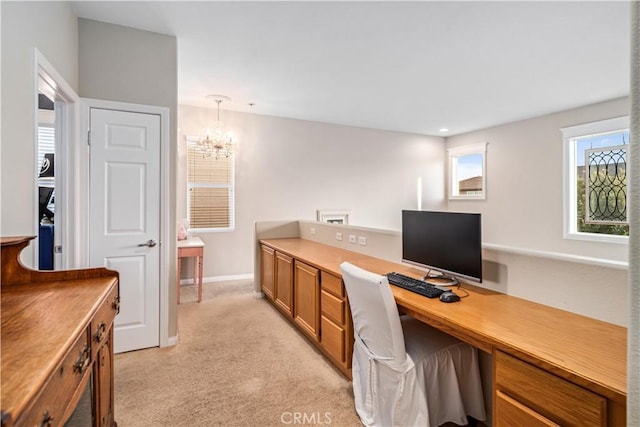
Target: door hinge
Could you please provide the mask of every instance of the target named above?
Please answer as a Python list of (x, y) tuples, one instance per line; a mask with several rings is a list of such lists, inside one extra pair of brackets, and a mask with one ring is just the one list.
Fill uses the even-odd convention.
[(62, 253), (62, 247), (61, 245), (58, 245), (54, 246), (54, 253)]
[(88, 130), (87, 135), (87, 143), (90, 147), (91, 143), (91, 130)]

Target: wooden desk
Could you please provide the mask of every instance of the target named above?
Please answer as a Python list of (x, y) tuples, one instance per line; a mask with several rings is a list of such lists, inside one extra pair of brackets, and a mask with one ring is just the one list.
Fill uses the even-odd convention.
[(1, 293), (1, 423), (2, 427), (17, 426), (41, 426), (64, 425), (67, 420), (73, 420), (72, 424), (99, 427), (112, 427), (116, 425), (114, 418), (113, 353), (113, 321), (119, 309), (118, 273), (104, 268), (98, 268), (63, 271), (35, 271), (24, 268), (18, 261), (19, 253), (33, 237), (2, 238)]
[(194, 284), (197, 284), (198, 288), (198, 304), (202, 299), (202, 286), (204, 242), (198, 237), (192, 237), (185, 240), (179, 240), (177, 246), (178, 269), (177, 270), (177, 303), (180, 304), (180, 294), (181, 262), (182, 258), (193, 257), (194, 259), (193, 269), (194, 279)]
[[(627, 329), (619, 326), (464, 283), (463, 287), (470, 295), (456, 304), (443, 304), (437, 299), (429, 299), (393, 285), (392, 290), (398, 306), (414, 317), (494, 355), (494, 425), (533, 425), (534, 420), (542, 425), (579, 425), (624, 426), (626, 422), (626, 353)], [(383, 260), (302, 239), (262, 239), (263, 246), (301, 261), (333, 276), (341, 277), (339, 265), (345, 261), (379, 274), (395, 271), (419, 278), (424, 273), (412, 267)]]

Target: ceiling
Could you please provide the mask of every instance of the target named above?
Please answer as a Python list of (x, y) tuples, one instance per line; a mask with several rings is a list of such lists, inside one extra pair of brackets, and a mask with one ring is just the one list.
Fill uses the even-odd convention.
[(452, 135), (629, 95), (630, 9), (628, 2), (477, 2), (302, 2), (174, 2), (170, 1), (118, 2), (84, 1), (71, 3), (75, 13), (81, 17), (177, 36), (178, 48), (178, 103), (214, 107), (204, 96), (218, 93), (232, 98), (222, 109), (379, 129), (433, 135)]

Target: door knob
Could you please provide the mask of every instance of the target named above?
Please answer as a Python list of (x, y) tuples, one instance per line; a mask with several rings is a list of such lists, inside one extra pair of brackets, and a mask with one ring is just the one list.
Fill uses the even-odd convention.
[(148, 247), (155, 247), (157, 243), (153, 240), (151, 239), (144, 243), (143, 243), (136, 245), (139, 247), (147, 246)]

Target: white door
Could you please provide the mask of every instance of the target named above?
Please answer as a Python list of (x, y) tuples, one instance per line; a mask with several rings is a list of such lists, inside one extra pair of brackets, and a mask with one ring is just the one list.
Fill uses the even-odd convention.
[(114, 337), (114, 348), (117, 353), (159, 345), (160, 235), (160, 115), (92, 108), (89, 116), (90, 140), (90, 260), (91, 266), (104, 266), (118, 271), (120, 276), (120, 311), (115, 320)]

